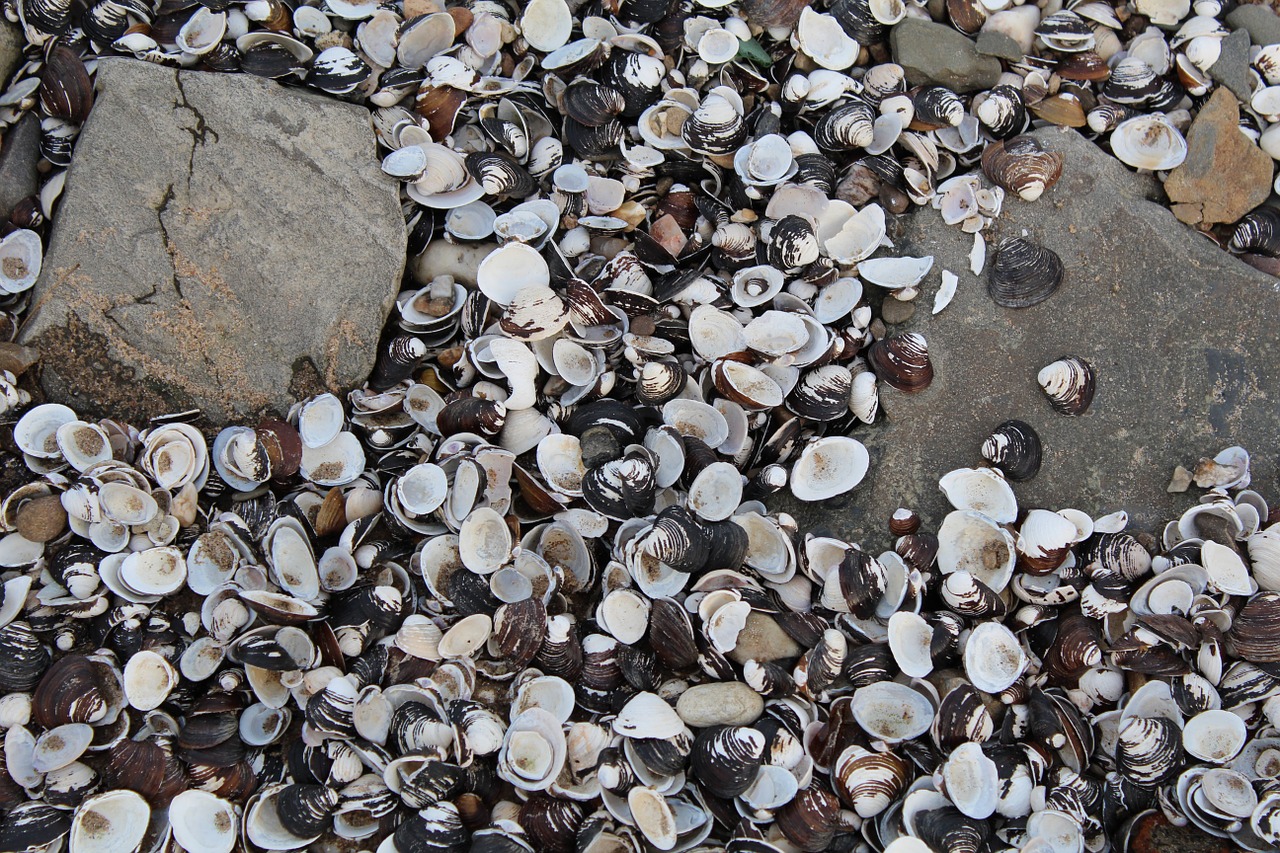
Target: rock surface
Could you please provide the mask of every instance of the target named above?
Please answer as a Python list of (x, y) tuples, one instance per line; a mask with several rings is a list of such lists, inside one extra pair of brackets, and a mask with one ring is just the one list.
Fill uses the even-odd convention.
[(1240, 5), (1226, 16), (1227, 24), (1233, 28), (1243, 28), (1249, 32), (1254, 45), (1264, 45), (1280, 43), (1280, 17), (1265, 5), (1258, 4)]
[(992, 30), (987, 30), (979, 32), (976, 42), (976, 51), (981, 54), (1014, 61), (1020, 61), (1024, 55), (1021, 45), (1012, 37), (1004, 33)]
[(1208, 70), (1210, 77), (1225, 86), (1242, 101), (1248, 102), (1252, 94), (1249, 65), (1250, 36), (1247, 30), (1241, 28), (1234, 31), (1222, 40), (1220, 56)]
[[(1275, 484), (1280, 443), (1280, 408), (1273, 396), (1280, 383), (1280, 345), (1270, 320), (1280, 308), (1274, 279), (1252, 270), (1176, 221), (1165, 209), (1145, 199), (1153, 184), (1133, 174), (1077, 133), (1048, 127), (1033, 134), (1048, 148), (1065, 153), (1063, 178), (1036, 203), (1007, 198), (996, 236), (1028, 235), (1059, 253), (1067, 269), (1063, 286), (1047, 301), (1025, 310), (1000, 309), (986, 294), (986, 279), (968, 272), (972, 237), (943, 224), (935, 210), (923, 210), (905, 219), (896, 243), (906, 255), (934, 254), (936, 263), (922, 285), (919, 309), (901, 329), (925, 334), (937, 377), (930, 388), (911, 397), (880, 385), (884, 422), (853, 432), (869, 449), (872, 465), (867, 479), (851, 492), (821, 505), (785, 504), (803, 526), (818, 525), (876, 548), (890, 545), (887, 520), (897, 506), (914, 507), (934, 531), (949, 508), (936, 486), (939, 477), (952, 468), (983, 464), (979, 446), (991, 429), (1011, 417), (1027, 421), (1042, 435), (1045, 462), (1037, 477), (1013, 486), (1022, 507), (1075, 507), (1094, 515), (1126, 509), (1137, 527), (1155, 531), (1197, 500), (1199, 489), (1178, 495), (1165, 492), (1173, 470), (1236, 443), (1251, 450), (1255, 482)], [(1088, 358), (1098, 372), (1097, 391), (1090, 411), (1076, 419), (1055, 414), (1035, 381), (1038, 369), (1066, 353)], [(945, 268), (961, 278), (955, 300), (936, 317), (928, 312)]]
[(1213, 224), (1234, 222), (1265, 201), (1270, 193), (1273, 171), (1273, 160), (1239, 130), (1239, 108), (1235, 96), (1224, 88), (1216, 90), (1197, 115), (1187, 135), (1188, 155), (1183, 164), (1172, 171), (1164, 187), (1173, 205), (1172, 210), (1177, 218), (1190, 224)]
[(891, 45), (894, 61), (903, 66), (909, 82), (913, 85), (936, 84), (946, 86), (960, 92), (977, 91), (995, 86), (1002, 70), (998, 59), (978, 54), (973, 40), (949, 26), (925, 21), (915, 17), (908, 17), (892, 28)]
[(25, 40), (19, 26), (0, 17), (0, 90), (8, 85), (10, 76), (20, 63), (25, 45)]
[(296, 398), (360, 384), (373, 366), (376, 344), (403, 274), (406, 235), (395, 186), (377, 167), (374, 138), (364, 110), (253, 77), (183, 72), (127, 59), (105, 59), (98, 68), (98, 103), (84, 127), (22, 341), (53, 355), (43, 367), (42, 384), (50, 397), (87, 410), (135, 420), (197, 405), (214, 421), (243, 418), (264, 410), (283, 413)]
[(38, 191), (38, 173), (37, 168), (40, 158), (40, 142), (41, 136), (39, 119), (32, 113), (28, 113), (16, 124), (5, 130), (0, 142), (0, 219), (7, 219), (16, 204)]

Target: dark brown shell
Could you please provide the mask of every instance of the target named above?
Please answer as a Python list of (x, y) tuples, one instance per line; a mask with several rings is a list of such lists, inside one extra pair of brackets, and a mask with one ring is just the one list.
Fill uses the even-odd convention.
[(917, 333), (911, 332), (892, 335), (874, 343), (868, 351), (868, 361), (879, 379), (891, 387), (906, 393), (917, 393), (927, 388), (933, 380), (934, 372), (925, 338)]
[(1236, 616), (1226, 636), (1229, 652), (1252, 663), (1271, 663), (1280, 661), (1280, 592), (1260, 592), (1248, 601)]
[(1008, 308), (1025, 308), (1033, 306), (1049, 298), (1062, 283), (1064, 268), (1061, 258), (1053, 251), (1026, 238), (1016, 237), (1005, 239), (1000, 243), (988, 277), (988, 293), (996, 304)]
[(63, 44), (58, 44), (49, 51), (41, 75), (38, 93), (42, 108), (48, 115), (64, 119), (75, 124), (82, 124), (87, 118), (94, 102), (93, 86), (83, 62), (77, 52)]
[(996, 184), (1028, 201), (1034, 201), (1061, 178), (1064, 160), (1062, 153), (1047, 150), (1033, 137), (1023, 135), (992, 144), (983, 151), (981, 162), (984, 174)]
[(1021, 420), (1010, 420), (999, 425), (981, 445), (981, 455), (1002, 471), (1009, 480), (1017, 482), (1033, 478), (1041, 467), (1042, 447), (1039, 435), (1031, 425)]

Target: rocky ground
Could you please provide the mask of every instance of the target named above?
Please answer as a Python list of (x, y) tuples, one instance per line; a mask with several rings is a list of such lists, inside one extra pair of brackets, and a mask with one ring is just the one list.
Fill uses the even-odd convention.
[[(1098, 143), (1084, 120), (1038, 121), (1027, 135), (1062, 159), (1061, 177), (1032, 202), (1011, 191), (982, 235), (991, 252), (1006, 238), (1026, 237), (1062, 259), (1062, 284), (1046, 299), (1024, 308), (1001, 307), (989, 294), (990, 268), (973, 262), (974, 238), (928, 204), (892, 206), (893, 192), (867, 194), (890, 208), (886, 231), (895, 255), (933, 259), (911, 296), (867, 286), (870, 323), (856, 329), (857, 344), (914, 333), (926, 339), (933, 380), (912, 394), (880, 381), (877, 414), (856, 423), (840, 404), (841, 426), (865, 446), (869, 470), (854, 488), (803, 502), (785, 488), (767, 499), (797, 543), (828, 535), (892, 555), (915, 530), (936, 531), (961, 503), (937, 487), (945, 472), (984, 465), (983, 443), (998, 424), (1014, 419), (1030, 424), (1043, 444), (1040, 471), (1012, 488), (1018, 525), (1032, 507), (1079, 510), (1090, 530), (1069, 546), (1092, 556), (1119, 512), (1127, 513), (1130, 538), (1160, 552), (1163, 526), (1197, 506), (1206, 486), (1253, 487), (1274, 502), (1280, 494), (1280, 345), (1273, 327), (1280, 305), (1275, 253), (1226, 251), (1237, 223), (1274, 198), (1275, 161), (1240, 126), (1251, 92), (1250, 49), (1280, 43), (1280, 18), (1266, 5), (1242, 5), (1221, 16), (1228, 27), (1204, 97), (1185, 123), (1186, 158), (1160, 174), (1129, 168)], [(374, 372), (377, 392), (414, 377), (447, 394), (440, 360), (387, 358), (399, 293), (424, 288), (446, 274), (471, 291), (496, 242), (423, 241), (399, 182), (378, 166), (381, 148), (366, 105), (245, 74), (215, 74), (112, 56), (96, 60), (92, 98), (45, 242), (42, 270), (0, 351), (0, 367), (15, 374), (10, 422), (32, 403), (65, 403), (84, 421), (146, 425), (181, 411), (211, 438), (227, 425), (258, 424), (257, 442), (281, 420), (299, 421), (298, 402), (359, 389)], [(935, 22), (910, 15), (887, 32), (887, 59), (901, 65), (911, 86), (942, 86), (964, 95), (990, 90), (1027, 52), (1015, 37), (994, 28), (967, 36), (941, 21), (951, 4), (936, 4)], [(797, 662), (796, 677), (822, 664), (833, 629), (744, 604), (745, 615), (723, 657), (701, 652), (710, 677), (772, 661)], [(38, 117), (29, 111), (0, 136), (0, 218), (20, 214), (49, 176)], [(355, 558), (360, 516), (349, 502), (323, 533), (319, 519), (351, 479), (316, 477), (288, 488), (316, 539)], [(1042, 368), (1067, 355), (1085, 360), (1097, 377), (1091, 405), (1076, 417), (1054, 409), (1036, 378)], [(1229, 844), (1151, 812), (1126, 830), (1128, 850), (1232, 850)], [(676, 706), (678, 727), (749, 726), (760, 717), (756, 693), (742, 688), (743, 717), (692, 710), (691, 691)], [(70, 459), (25, 465), (11, 429), (4, 430), (5, 493)], [(0, 21), (0, 80), (37, 54), (16, 26)], [(1236, 444), (1250, 451), (1243, 479), (1202, 474), (1216, 453)], [(283, 478), (250, 477), (234, 505), (256, 507), (298, 469)], [(1214, 613), (1235, 614), (1258, 591), (1224, 584)], [(206, 522), (237, 487), (219, 466), (223, 481), (200, 510)], [(16, 582), (38, 564), (43, 542), (33, 559), (0, 558)], [(1185, 675), (1132, 666), (1132, 686)], [(1233, 536), (1193, 525), (1191, 536), (1238, 550)], [(1020, 671), (990, 704), (1019, 704)], [(823, 849), (826, 843), (801, 844), (791, 826), (777, 849)], [(63, 541), (68, 512), (56, 508), (50, 547)], [(463, 606), (425, 611), (454, 628)], [(888, 523), (900, 507), (914, 513), (909, 531)], [(933, 309), (940, 288), (954, 275), (955, 297)], [(1276, 519), (1254, 510), (1250, 536)], [(49, 488), (69, 491), (76, 480), (54, 473)], [(390, 382), (376, 380), (389, 366), (404, 369)], [(577, 465), (593, 455), (584, 434)], [(279, 528), (274, 505), (260, 525)], [(305, 623), (277, 612), (264, 621)], [(308, 736), (322, 729), (307, 709)], [(1266, 651), (1248, 660), (1275, 667)], [(404, 476), (403, 458), (387, 469)]]

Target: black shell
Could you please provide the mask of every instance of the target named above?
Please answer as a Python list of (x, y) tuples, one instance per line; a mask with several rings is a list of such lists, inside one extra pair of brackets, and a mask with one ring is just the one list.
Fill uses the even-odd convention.
[(991, 462), (1005, 474), (1010, 481), (1021, 481), (1034, 477), (1041, 467), (1042, 451), (1041, 440), (1033, 427), (1021, 420), (1011, 420), (1000, 424), (982, 444), (981, 451), (984, 458)]
[(626, 98), (616, 89), (586, 79), (572, 82), (565, 90), (562, 96), (565, 114), (580, 124), (589, 127), (597, 127), (605, 124), (622, 113), (626, 106)]
[(771, 264), (781, 269), (797, 269), (815, 261), (821, 251), (812, 225), (802, 217), (795, 215), (787, 215), (774, 224), (770, 234), (768, 249), (768, 259)]
[(875, 110), (863, 100), (857, 99), (825, 112), (815, 125), (813, 133), (814, 140), (821, 148), (831, 151), (842, 151), (865, 147), (871, 143), (874, 130)]
[(786, 402), (787, 408), (804, 419), (823, 422), (835, 420), (847, 414), (853, 375), (843, 365), (829, 364), (808, 371), (802, 375)]
[(341, 47), (327, 49), (315, 57), (305, 79), (307, 83), (313, 87), (332, 94), (345, 94), (352, 91), (369, 77), (371, 69), (356, 53)]
[(727, 799), (735, 797), (747, 790), (754, 780), (762, 761), (766, 740), (758, 729), (735, 726), (706, 728), (698, 734), (694, 741), (690, 765), (695, 778), (713, 795)]
[(339, 800), (337, 792), (325, 786), (296, 784), (284, 788), (277, 796), (277, 815), (282, 826), (291, 833), (301, 838), (309, 838), (321, 834), (331, 822), (333, 810), (337, 807)]
[(883, 41), (888, 30), (887, 26), (876, 19), (872, 13), (868, 0), (835, 0), (828, 5), (829, 12), (836, 20), (847, 35), (862, 45), (868, 47)]
[(1236, 226), (1230, 238), (1229, 247), (1234, 252), (1249, 252), (1275, 258), (1280, 257), (1280, 209), (1268, 205), (1256, 209), (1244, 217)]
[(513, 156), (505, 152), (495, 151), (493, 152), (475, 152), (467, 155), (465, 159), (466, 168), (473, 178), (482, 185), (487, 195), (524, 197), (530, 195), (536, 187), (536, 183), (532, 176)]
[(1003, 84), (993, 88), (975, 110), (975, 114), (982, 126), (998, 139), (1007, 138), (1021, 132), (1026, 125), (1026, 109), (1021, 90), (1008, 84)]
[(1062, 283), (1064, 268), (1060, 257), (1050, 249), (1021, 237), (1007, 238), (1000, 243), (988, 277), (988, 293), (999, 306), (1010, 308), (1025, 308), (1038, 304), (1051, 296)]
[(83, 123), (88, 116), (94, 102), (93, 86), (83, 62), (77, 52), (64, 44), (56, 44), (48, 53), (41, 74), (38, 92), (42, 108), (47, 115), (64, 119), (78, 125)]
[(0, 822), (0, 849), (7, 850), (39, 849), (51, 844), (68, 833), (71, 827), (71, 813), (38, 801), (18, 803)]
[(76, 4), (71, 0), (21, 0), (22, 19), (26, 24), (47, 35), (57, 35), (66, 32), (71, 23), (72, 14)]
[(936, 127), (956, 126), (963, 120), (965, 113), (964, 103), (954, 91), (942, 86), (929, 86), (919, 90), (912, 100), (916, 121)]

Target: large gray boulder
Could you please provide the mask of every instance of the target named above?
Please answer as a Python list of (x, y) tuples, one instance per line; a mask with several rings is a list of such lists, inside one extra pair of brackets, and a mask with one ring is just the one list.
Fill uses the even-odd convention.
[(25, 45), (25, 39), (20, 27), (0, 17), (0, 90), (7, 85), (10, 76), (18, 66), (22, 58)]
[(106, 58), (97, 69), (97, 103), (83, 129), (23, 339), (46, 354), (41, 383), (49, 396), (84, 410), (137, 419), (197, 405), (214, 421), (249, 417), (267, 409), (282, 413), (296, 397), (360, 384), (373, 366), (378, 337), (393, 303), (404, 268), (406, 235), (395, 184), (379, 170), (366, 110), (248, 76), (182, 72), (132, 60)]
[[(824, 505), (786, 504), (802, 521), (872, 543), (888, 545), (887, 520), (897, 506), (915, 507), (934, 530), (949, 508), (936, 486), (939, 476), (954, 468), (984, 463), (978, 448), (991, 429), (1012, 417), (1031, 423), (1044, 440), (1044, 465), (1036, 477), (1013, 486), (1023, 507), (1076, 508), (1095, 515), (1124, 508), (1138, 526), (1154, 531), (1195, 501), (1195, 493), (1166, 493), (1174, 469), (1237, 443), (1251, 450), (1255, 480), (1275, 484), (1280, 443), (1280, 342), (1273, 330), (1280, 303), (1275, 280), (1244, 265), (1176, 220), (1167, 209), (1144, 198), (1154, 188), (1074, 131), (1049, 128), (1034, 132), (1046, 147), (1064, 152), (1066, 163), (1061, 181), (1034, 204), (1009, 196), (992, 238), (1026, 235), (1059, 253), (1067, 271), (1062, 287), (1045, 302), (1022, 310), (1000, 308), (988, 297), (986, 277), (968, 272), (972, 237), (942, 223), (936, 211), (925, 209), (905, 218), (897, 242), (900, 253), (936, 257), (912, 318), (889, 331), (916, 331), (925, 335), (937, 376), (930, 388), (912, 397), (881, 385), (883, 423), (854, 433), (867, 444), (873, 464), (866, 480), (852, 492)], [(1091, 409), (1079, 418), (1055, 413), (1035, 380), (1040, 368), (1065, 354), (1077, 354), (1095, 365), (1098, 386)], [(936, 317), (929, 312), (944, 268), (961, 278), (955, 300)]]

